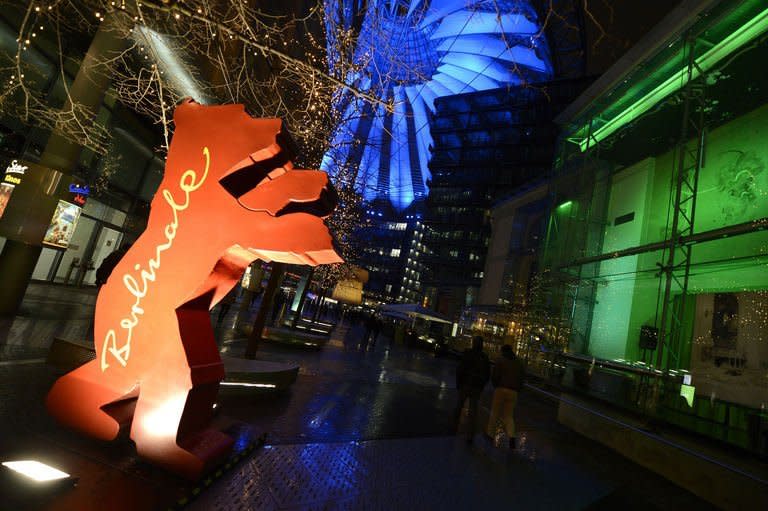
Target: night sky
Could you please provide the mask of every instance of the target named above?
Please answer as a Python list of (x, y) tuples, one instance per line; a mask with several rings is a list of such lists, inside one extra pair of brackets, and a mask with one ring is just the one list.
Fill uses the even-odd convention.
[[(584, 23), (586, 27), (587, 59), (587, 75), (600, 75), (628, 50), (674, 8), (680, 4), (680, 0), (583, 0), (585, 8)], [(589, 18), (590, 12), (594, 19)]]

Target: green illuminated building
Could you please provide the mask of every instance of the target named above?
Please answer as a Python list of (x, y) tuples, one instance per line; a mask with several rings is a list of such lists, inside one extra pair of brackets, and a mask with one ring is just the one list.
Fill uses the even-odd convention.
[[(542, 260), (548, 279), (546, 305), (563, 320), (558, 334), (569, 360), (563, 382), (622, 405), (653, 413), (666, 420), (756, 451), (767, 452), (768, 360), (768, 71), (768, 4), (763, 0), (708, 2), (684, 2), (557, 119), (564, 127), (552, 190), (553, 203)], [(603, 368), (600, 389), (579, 370), (579, 359)]]

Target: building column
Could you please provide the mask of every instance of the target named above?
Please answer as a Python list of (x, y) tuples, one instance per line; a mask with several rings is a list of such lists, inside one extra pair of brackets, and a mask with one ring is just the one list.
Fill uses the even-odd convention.
[[(54, 131), (49, 138), (40, 160), (39, 164), (47, 169), (34, 192), (14, 199), (21, 202), (32, 201), (41, 194), (53, 199), (26, 205), (30, 218), (16, 235), (28, 242), (11, 239), (7, 240), (0, 255), (0, 272), (4, 277), (3, 292), (0, 296), (0, 317), (9, 318), (15, 316), (21, 303), (42, 249), (42, 241), (55, 211), (59, 191), (64, 184), (63, 175), (71, 175), (76, 169), (83, 147)], [(125, 29), (130, 26), (124, 13), (115, 12), (109, 15), (99, 27), (84, 58), (73, 83), (69, 89), (70, 97), (65, 104), (63, 111), (69, 110), (73, 103), (82, 107), (93, 114), (93, 118), (86, 121), (92, 123), (102, 104), (105, 94), (111, 83), (110, 73), (102, 72), (102, 62), (114, 57), (127, 47), (129, 39)]]

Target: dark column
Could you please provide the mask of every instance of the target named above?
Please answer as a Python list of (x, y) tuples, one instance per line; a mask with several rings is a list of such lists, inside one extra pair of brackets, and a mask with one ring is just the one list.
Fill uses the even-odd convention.
[(312, 322), (315, 323), (319, 320), (320, 316), (321, 309), (326, 299), (326, 297), (330, 292), (330, 288), (322, 288), (319, 294), (317, 306), (315, 310), (313, 315)]
[(295, 328), (302, 314), (303, 307), (305, 303), (307, 294), (309, 290), (311, 284), (314, 271), (314, 267), (310, 267), (306, 283), (303, 289), (302, 289), (297, 309), (291, 323), (291, 328)]
[(262, 333), (266, 323), (266, 320), (271, 310), (274, 295), (283, 277), (287, 264), (274, 262), (272, 265), (272, 269), (268, 283), (263, 295), (259, 310), (253, 324), (253, 328), (248, 340), (245, 354), (245, 358), (254, 359), (260, 343), (262, 339)]
[[(0, 317), (12, 317), (16, 314), (41, 251), (41, 243), (48, 225), (54, 213), (57, 201), (53, 200), (31, 205), (29, 210), (35, 221), (26, 223), (27, 230), (23, 239), (35, 241), (29, 243), (7, 239), (0, 256), (0, 272), (4, 277), (2, 298), (0, 298)], [(104, 95), (111, 82), (111, 75), (101, 72), (100, 63), (118, 54), (127, 44), (128, 36), (116, 27), (128, 27), (124, 13), (112, 13), (100, 26), (92, 41), (88, 51), (69, 90), (71, 99), (66, 102), (64, 111), (70, 109), (72, 102), (84, 107), (96, 115), (103, 101)], [(51, 169), (43, 179), (40, 185), (46, 196), (57, 196), (62, 174), (71, 174), (75, 169), (82, 150), (81, 146), (54, 132), (50, 137), (39, 163)]]
[[(28, 283), (38, 259), (42, 246), (33, 246), (7, 239), (0, 256), (0, 263), (6, 263), (2, 266), (14, 269), (11, 273), (6, 272), (6, 276), (3, 280), (3, 289), (0, 295), (0, 311), (2, 311), (2, 317), (14, 316), (20, 305)], [(6, 315), (6, 311), (11, 312)]]

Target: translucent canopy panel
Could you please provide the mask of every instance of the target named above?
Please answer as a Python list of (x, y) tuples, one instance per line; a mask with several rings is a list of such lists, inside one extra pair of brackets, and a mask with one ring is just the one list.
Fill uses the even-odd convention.
[(430, 175), (427, 164), (431, 144), (430, 123), (436, 97), (493, 89), (513, 84), (548, 80), (552, 73), (548, 48), (536, 12), (526, 0), (325, 0), (328, 60), (331, 71), (344, 76), (346, 83), (380, 98), (383, 103), (371, 104), (341, 90), (335, 100), (339, 120), (321, 166), (337, 181), (353, 182), (366, 201), (386, 197), (397, 211), (402, 211), (414, 201), (426, 197)]

